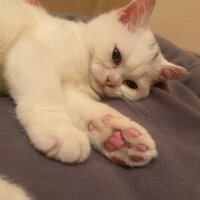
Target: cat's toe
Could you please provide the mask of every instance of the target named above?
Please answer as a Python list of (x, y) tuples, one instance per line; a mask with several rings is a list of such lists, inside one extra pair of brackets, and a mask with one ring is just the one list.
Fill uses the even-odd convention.
[(47, 136), (40, 138), (40, 144), (37, 144), (38, 149), (44, 153), (47, 157), (55, 159), (65, 163), (80, 163), (87, 159), (90, 153), (90, 146), (89, 141), (85, 134), (78, 130), (74, 129), (71, 133), (67, 132), (62, 134), (44, 134)]
[(78, 135), (74, 135), (70, 138), (67, 137), (63, 143), (62, 149), (60, 153), (60, 156), (63, 162), (74, 163), (80, 163), (86, 160), (88, 157), (90, 153), (90, 146), (88, 138), (84, 135), (81, 135), (81, 137), (78, 133)]
[[(60, 143), (60, 145), (58, 145), (56, 151), (54, 149), (52, 152), (53, 154), (51, 155), (55, 156), (55, 158), (63, 162), (70, 163), (78, 163), (82, 162), (87, 159), (90, 153), (90, 145), (88, 140), (86, 136), (84, 134), (83, 137), (78, 134), (74, 134), (72, 135), (67, 135)], [(49, 153), (48, 155), (50, 155)]]

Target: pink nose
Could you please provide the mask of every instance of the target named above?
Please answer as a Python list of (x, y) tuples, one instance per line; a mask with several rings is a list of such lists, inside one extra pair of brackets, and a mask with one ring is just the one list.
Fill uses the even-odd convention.
[(105, 84), (106, 86), (111, 87), (115, 87), (116, 86), (116, 82), (113, 80), (111, 76), (107, 76), (107, 78)]

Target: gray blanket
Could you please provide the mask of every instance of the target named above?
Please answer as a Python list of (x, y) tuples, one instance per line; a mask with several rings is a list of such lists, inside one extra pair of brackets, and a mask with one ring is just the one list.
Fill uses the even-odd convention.
[(104, 100), (106, 102), (134, 120), (138, 122), (149, 130), (156, 142), (159, 154), (157, 159), (145, 167), (132, 169), (124, 168), (114, 165), (94, 150), (91, 155), (88, 161), (80, 165), (75, 166), (63, 164), (54, 160), (51, 160), (42, 155), (32, 147), (26, 135), (16, 119), (14, 111), (14, 104), (9, 97), (0, 97), (0, 174), (6, 175), (14, 181), (23, 185), (28, 192), (37, 200), (200, 200), (200, 59), (188, 52), (182, 50), (160, 37), (156, 37), (159, 43), (163, 52), (167, 59), (186, 68), (190, 74), (177, 81), (168, 81), (169, 91), (154, 87), (149, 97), (132, 105), (120, 100)]

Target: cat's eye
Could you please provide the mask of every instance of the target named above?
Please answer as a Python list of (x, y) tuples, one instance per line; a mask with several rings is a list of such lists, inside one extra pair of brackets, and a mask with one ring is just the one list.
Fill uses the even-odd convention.
[(138, 87), (137, 83), (131, 80), (127, 80), (123, 82), (130, 88), (133, 89), (138, 89)]
[(121, 54), (117, 47), (115, 47), (112, 54), (112, 58), (113, 62), (117, 65), (119, 65), (122, 59)]

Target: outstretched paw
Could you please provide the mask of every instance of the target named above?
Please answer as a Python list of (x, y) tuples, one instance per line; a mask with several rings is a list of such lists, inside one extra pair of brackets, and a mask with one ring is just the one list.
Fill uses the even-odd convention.
[(115, 163), (120, 165), (133, 167), (134, 166), (141, 166), (145, 165), (150, 162), (155, 156), (156, 158), (157, 152), (155, 147), (155, 143), (149, 134), (145, 129), (135, 122), (134, 122), (123, 116), (115, 116), (111, 114), (106, 114), (102, 119), (94, 120), (88, 123), (88, 128), (91, 140), (94, 146), (108, 158)]

